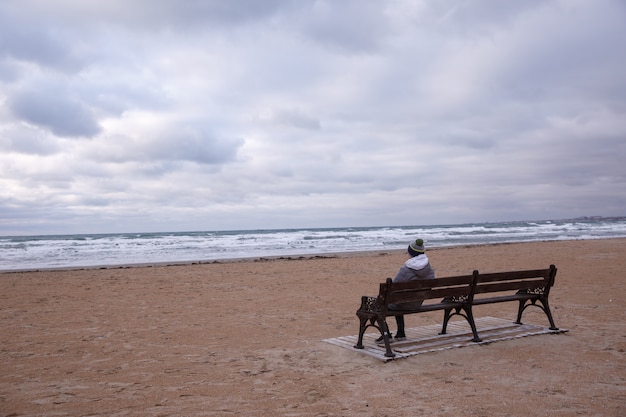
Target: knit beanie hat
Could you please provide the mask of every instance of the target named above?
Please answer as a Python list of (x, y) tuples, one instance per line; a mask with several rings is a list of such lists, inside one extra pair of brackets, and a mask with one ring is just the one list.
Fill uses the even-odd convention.
[(413, 257), (417, 256), (421, 254), (424, 254), (425, 250), (424, 247), (424, 243), (422, 239), (418, 239), (408, 245), (408, 253)]

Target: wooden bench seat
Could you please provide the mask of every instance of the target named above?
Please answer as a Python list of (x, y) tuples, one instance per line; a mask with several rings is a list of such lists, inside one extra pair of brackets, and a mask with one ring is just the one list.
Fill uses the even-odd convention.
[[(469, 275), (395, 283), (389, 278), (380, 285), (378, 297), (362, 296), (361, 305), (356, 314), (360, 321), (358, 341), (354, 348), (363, 349), (363, 336), (368, 327), (375, 327), (382, 334), (386, 350), (385, 356), (390, 357), (396, 356), (390, 348), (390, 334), (385, 317), (443, 310), (444, 316), (441, 334), (445, 334), (449, 320), (455, 315), (460, 315), (466, 319), (472, 330), (474, 343), (481, 341), (476, 328), (473, 315), (473, 306), (518, 301), (518, 309), (516, 323), (521, 324), (522, 314), (527, 307), (534, 305), (543, 310), (549, 321), (551, 330), (557, 330), (550, 309), (548, 299), (550, 290), (554, 283), (557, 270), (553, 264), (547, 269), (502, 272), (482, 274), (476, 271)], [(394, 310), (389, 308), (390, 304), (400, 305), (423, 300), (423, 304), (418, 308)]]

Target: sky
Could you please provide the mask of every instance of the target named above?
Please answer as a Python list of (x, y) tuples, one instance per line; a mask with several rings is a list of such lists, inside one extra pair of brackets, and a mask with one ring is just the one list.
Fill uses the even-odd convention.
[(626, 3), (622, 0), (229, 0), (4, 0), (0, 2), (0, 235), (181, 231), (450, 224), (626, 215)]

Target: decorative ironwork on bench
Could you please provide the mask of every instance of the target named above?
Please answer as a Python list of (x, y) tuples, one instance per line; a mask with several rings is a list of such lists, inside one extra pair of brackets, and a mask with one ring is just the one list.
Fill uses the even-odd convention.
[(363, 313), (377, 314), (381, 312), (380, 307), (377, 302), (378, 298), (369, 296), (362, 296), (361, 305), (358, 312)]
[(463, 303), (467, 302), (469, 298), (469, 296), (465, 295), (461, 296), (459, 296), (445, 297), (442, 301), (442, 302), (446, 302)]
[(545, 293), (545, 287), (537, 287), (539, 288), (534, 288), (522, 290), (518, 291), (518, 294), (523, 294), (540, 295), (544, 295)]

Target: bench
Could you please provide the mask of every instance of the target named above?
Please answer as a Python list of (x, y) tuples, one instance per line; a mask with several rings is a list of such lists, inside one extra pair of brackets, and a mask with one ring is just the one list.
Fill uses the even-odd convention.
[[(398, 315), (411, 314), (440, 310), (444, 310), (444, 316), (441, 334), (446, 334), (447, 326), (451, 317), (459, 315), (465, 318), (470, 325), (473, 335), (472, 341), (477, 342), (481, 341), (476, 328), (473, 315), (473, 306), (514, 301), (518, 301), (518, 308), (516, 324), (521, 324), (522, 315), (526, 308), (532, 305), (544, 310), (550, 324), (550, 330), (557, 330), (549, 306), (549, 292), (554, 283), (557, 270), (553, 264), (547, 269), (516, 271), (481, 274), (477, 271), (470, 275), (395, 283), (389, 278), (380, 285), (378, 297), (363, 296), (357, 313), (360, 323), (358, 341), (354, 348), (363, 349), (363, 336), (368, 327), (375, 327), (382, 333), (387, 357), (395, 356), (390, 347), (390, 334), (386, 321), (386, 317)], [(423, 300), (422, 307), (406, 310), (389, 310), (389, 304), (399, 304)], [(436, 302), (428, 302), (434, 299), (440, 300)]]
[[(475, 271), (471, 275), (419, 280), (395, 283), (389, 277), (386, 282), (380, 284), (378, 297), (363, 296), (361, 300), (361, 306), (357, 312), (360, 322), (359, 334), (357, 343), (354, 347), (358, 349), (363, 349), (363, 336), (368, 327), (375, 327), (382, 333), (386, 351), (385, 356), (390, 357), (395, 356), (390, 346), (390, 333), (386, 321), (386, 317), (398, 315), (444, 310), (447, 318), (456, 315), (463, 316), (470, 325), (476, 341), (480, 340), (478, 336), (472, 315), (471, 305), (466, 300), (471, 296), (479, 271)], [(389, 310), (389, 304), (398, 304), (414, 302), (424, 300), (423, 304), (418, 308), (398, 310)]]

